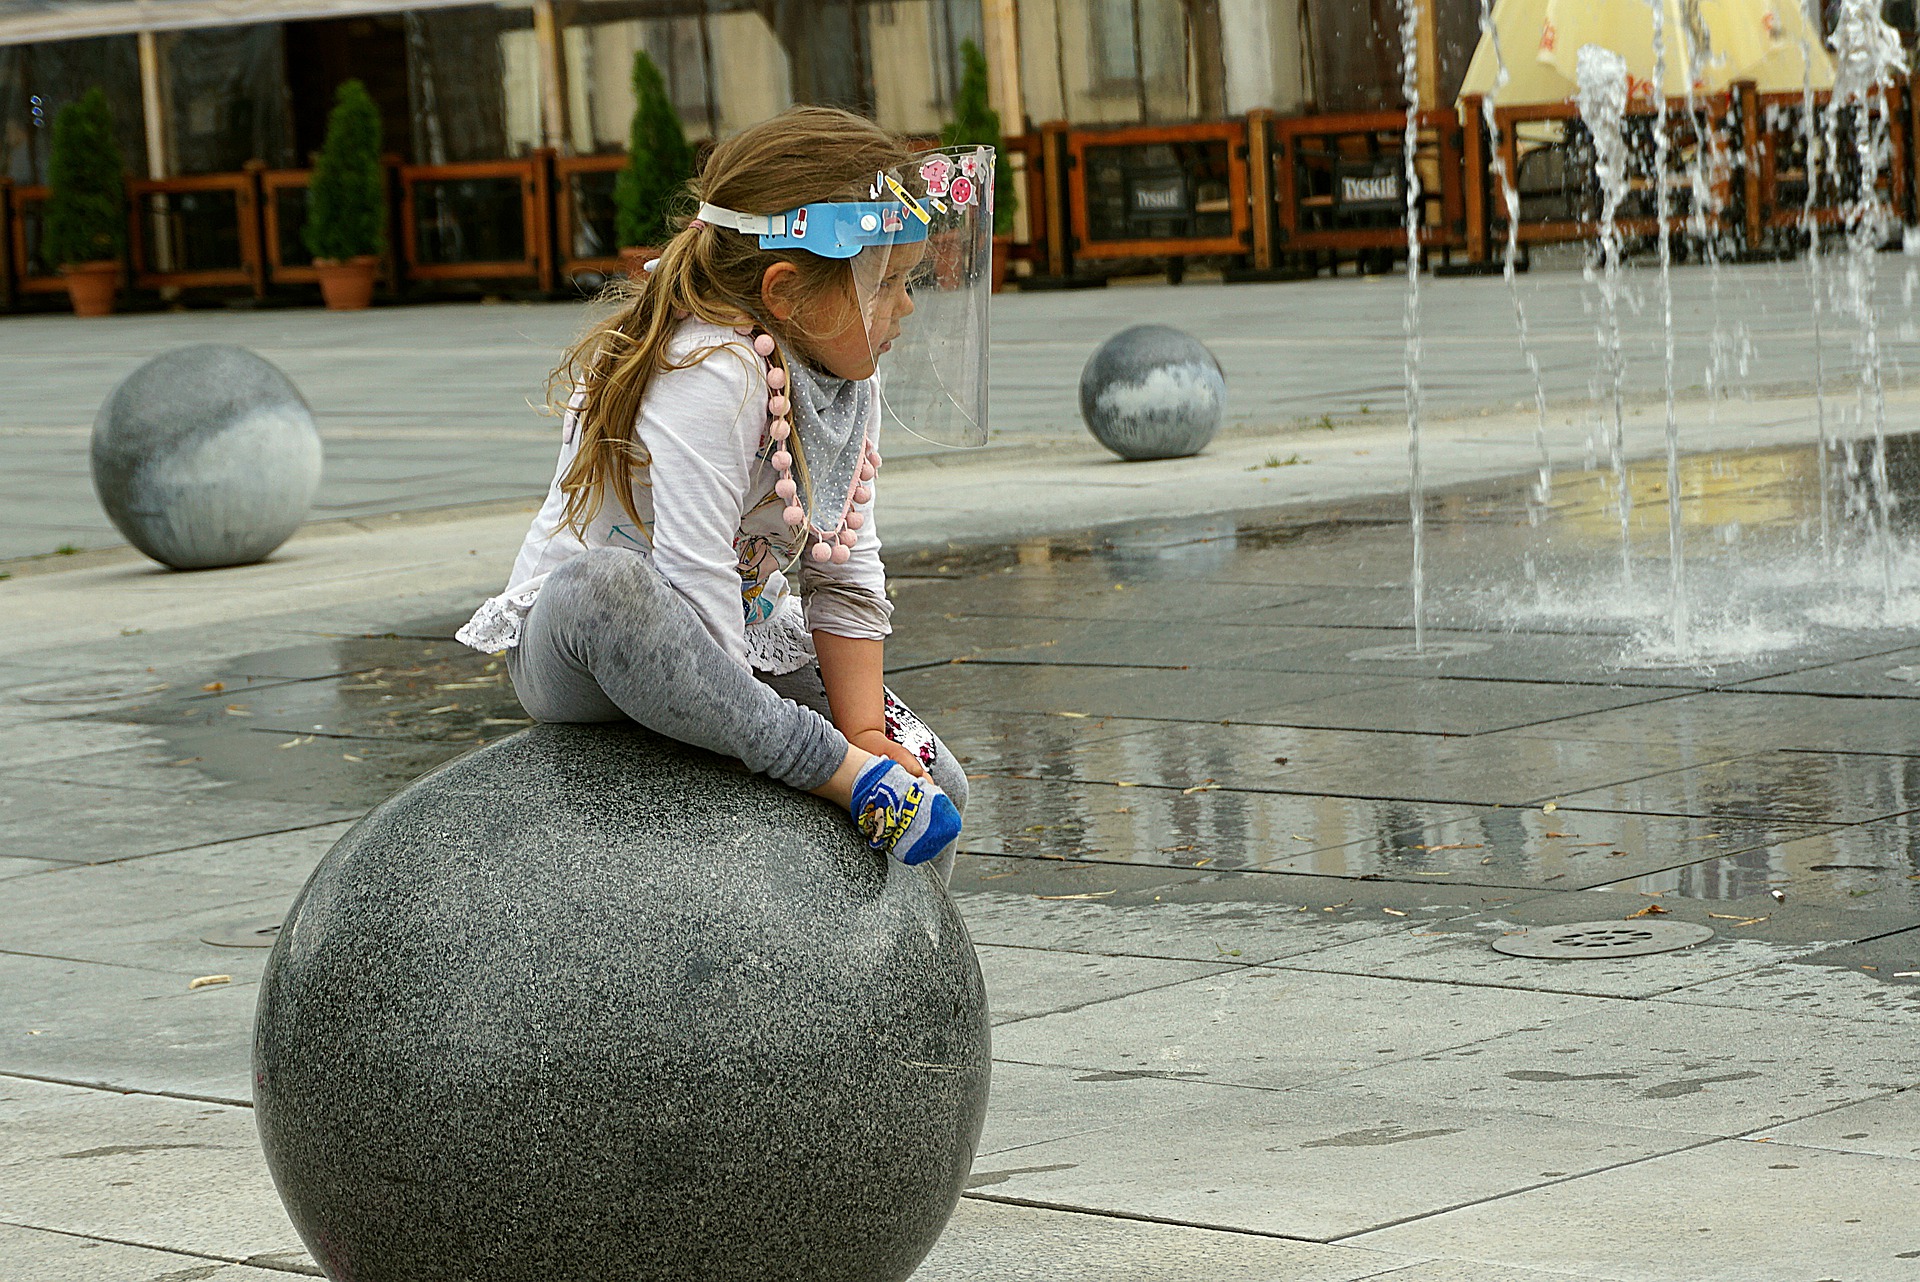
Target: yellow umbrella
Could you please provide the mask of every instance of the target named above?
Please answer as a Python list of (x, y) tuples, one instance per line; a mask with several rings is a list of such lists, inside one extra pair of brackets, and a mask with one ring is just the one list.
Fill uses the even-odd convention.
[[(1799, 0), (1697, 0), (1690, 6), (1681, 0), (1661, 0), (1666, 48), (1664, 91), (1671, 97), (1684, 96), (1691, 44), (1698, 93), (1718, 92), (1741, 80), (1754, 80), (1761, 93), (1799, 93), (1809, 62), (1815, 90), (1832, 86), (1833, 65), (1817, 34), (1809, 31)], [(1500, 106), (1560, 102), (1575, 97), (1577, 51), (1586, 44), (1602, 45), (1626, 58), (1635, 95), (1650, 94), (1654, 82), (1653, 9), (1647, 0), (1497, 0), (1491, 17), (1506, 64), (1508, 83), (1497, 92)], [(1498, 70), (1492, 39), (1483, 37), (1469, 65), (1460, 94), (1493, 94)], [(1689, 6), (1696, 18), (1688, 23)]]

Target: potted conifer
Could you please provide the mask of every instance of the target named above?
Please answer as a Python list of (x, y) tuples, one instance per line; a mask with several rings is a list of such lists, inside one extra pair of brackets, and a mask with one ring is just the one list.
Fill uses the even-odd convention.
[(113, 312), (127, 233), (123, 163), (114, 135), (112, 115), (104, 91), (96, 87), (60, 110), (55, 119), (49, 166), (50, 193), (44, 211), (43, 257), (58, 267), (66, 282), (74, 313), (80, 316), (101, 316)]
[(1006, 156), (999, 115), (989, 104), (987, 63), (979, 45), (970, 39), (962, 43), (962, 77), (954, 100), (954, 115), (940, 133), (943, 146), (991, 146), (997, 159), (994, 191), (993, 286), (996, 291), (1003, 289), (1008, 269), (1017, 201), (1013, 170)]
[(615, 185), (616, 235), (622, 261), (629, 277), (637, 277), (646, 261), (657, 255), (656, 248), (667, 240), (669, 203), (694, 173), (694, 156), (659, 69), (644, 49), (635, 52), (632, 74), (634, 105), (626, 167), (619, 172)]
[(385, 191), (380, 159), (382, 141), (379, 109), (361, 82), (355, 78), (339, 85), (321, 150), (316, 159), (310, 181), (303, 239), (313, 259), (326, 307), (341, 310), (365, 309), (371, 302), (379, 255), (385, 247)]

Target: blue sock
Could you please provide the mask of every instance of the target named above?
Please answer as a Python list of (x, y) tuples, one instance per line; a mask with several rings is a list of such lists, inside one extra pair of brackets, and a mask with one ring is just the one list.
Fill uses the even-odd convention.
[(960, 815), (949, 797), (928, 778), (917, 778), (889, 757), (877, 757), (858, 775), (853, 789), (851, 811), (857, 826), (873, 849), (883, 851), (907, 865), (918, 865), (934, 858), (958, 837), (962, 827)]

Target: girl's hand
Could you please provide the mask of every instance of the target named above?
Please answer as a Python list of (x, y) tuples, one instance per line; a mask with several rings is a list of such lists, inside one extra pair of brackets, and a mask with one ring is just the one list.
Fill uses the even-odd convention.
[(885, 756), (901, 764), (915, 777), (924, 777), (926, 773), (925, 767), (918, 757), (900, 744), (890, 739), (880, 730), (867, 730), (848, 735), (848, 741), (852, 746), (877, 756)]

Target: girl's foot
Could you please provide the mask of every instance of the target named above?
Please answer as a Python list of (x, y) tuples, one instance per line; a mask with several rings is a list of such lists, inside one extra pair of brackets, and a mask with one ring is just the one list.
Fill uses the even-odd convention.
[(915, 777), (893, 759), (875, 756), (860, 772), (853, 784), (850, 809), (856, 825), (873, 849), (887, 853), (907, 865), (917, 865), (933, 859), (959, 836), (962, 826), (959, 812), (943, 791), (929, 779)]

